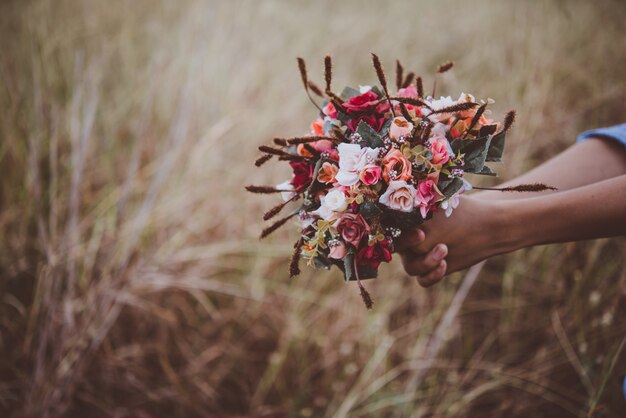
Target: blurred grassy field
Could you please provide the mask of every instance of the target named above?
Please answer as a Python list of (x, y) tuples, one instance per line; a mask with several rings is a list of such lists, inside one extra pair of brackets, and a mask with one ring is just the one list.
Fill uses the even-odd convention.
[(496, 117), (513, 107), (519, 112), (499, 172), (501, 179), (512, 178), (570, 145), (580, 130), (624, 121), (626, 113), (626, 5), (619, 1), (450, 2), (404, 1), (184, 1), (8, 0), (0, 5), (0, 415), (43, 417), (238, 417), (624, 417), (626, 404), (616, 379), (626, 372), (626, 245), (623, 238), (534, 248), (488, 261), (463, 304), (457, 291), (465, 275), (456, 273), (436, 288), (425, 290), (404, 274), (398, 261), (382, 267), (380, 279), (367, 283), (376, 303), (374, 310), (366, 313), (354, 284), (344, 284), (338, 271), (305, 272), (296, 281), (287, 278), (287, 262), (296, 231), (286, 227), (268, 241), (259, 243), (260, 216), (275, 200), (246, 194), (243, 184), (275, 184), (289, 175), (286, 168), (274, 163), (255, 170), (256, 147), (272, 137), (302, 134), (315, 113), (300, 86), (294, 57), (306, 57), (313, 79), (321, 81), (321, 57), (330, 52), (335, 58), (335, 85), (375, 83), (368, 52), (377, 51), (390, 71), (395, 58), (430, 81), (437, 64), (451, 58), (458, 65), (440, 81), (440, 92), (456, 96), (461, 90), (496, 99)]

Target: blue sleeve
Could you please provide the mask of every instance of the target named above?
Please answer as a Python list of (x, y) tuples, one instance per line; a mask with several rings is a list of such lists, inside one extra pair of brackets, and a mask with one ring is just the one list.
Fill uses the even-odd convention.
[(626, 123), (622, 124), (604, 128), (602, 128), (586, 131), (580, 134), (577, 138), (577, 143), (593, 137), (604, 138), (616, 141), (622, 145), (626, 146)]

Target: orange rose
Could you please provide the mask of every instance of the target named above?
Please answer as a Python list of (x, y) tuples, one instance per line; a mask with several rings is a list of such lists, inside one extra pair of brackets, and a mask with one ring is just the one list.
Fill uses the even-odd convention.
[(330, 162), (324, 162), (321, 167), (318, 173), (317, 180), (322, 183), (326, 184), (334, 182), (336, 175), (338, 171), (338, 167)]
[(305, 144), (298, 144), (296, 150), (296, 151), (299, 156), (308, 157), (313, 157), (313, 155), (305, 146)]
[(317, 118), (317, 119), (312, 122), (311, 123), (310, 127), (311, 131), (312, 134), (320, 136), (324, 134), (323, 128), (324, 124), (324, 120), (320, 117)]
[(406, 181), (412, 178), (412, 170), (410, 162), (408, 161), (400, 150), (392, 148), (383, 159), (383, 177), (387, 183), (393, 180), (399, 180)]

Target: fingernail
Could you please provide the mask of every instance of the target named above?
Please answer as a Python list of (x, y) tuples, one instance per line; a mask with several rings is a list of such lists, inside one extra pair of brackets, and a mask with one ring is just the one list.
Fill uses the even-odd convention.
[(433, 258), (438, 261), (442, 260), (445, 256), (445, 247), (441, 245), (439, 245), (434, 249), (433, 254)]

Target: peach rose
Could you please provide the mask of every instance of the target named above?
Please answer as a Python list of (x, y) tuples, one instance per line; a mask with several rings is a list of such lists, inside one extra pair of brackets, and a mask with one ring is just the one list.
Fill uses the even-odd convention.
[(329, 257), (335, 259), (342, 259), (346, 256), (347, 252), (346, 245), (341, 241), (337, 240), (335, 244), (330, 246), (330, 248)]
[(369, 164), (364, 167), (361, 171), (359, 175), (359, 179), (360, 179), (362, 183), (369, 186), (374, 185), (379, 182), (382, 176), (382, 170), (380, 166), (373, 164)]
[(339, 169), (336, 165), (329, 162), (324, 162), (321, 167), (319, 171), (317, 176), (317, 180), (321, 183), (329, 184), (333, 182), (337, 173)]
[(438, 137), (431, 141), (430, 150), (432, 154), (431, 161), (434, 164), (445, 164), (450, 158), (448, 150), (448, 141), (442, 137)]
[(405, 212), (410, 212), (414, 209), (415, 203), (416, 189), (404, 181), (391, 181), (386, 191), (379, 199), (380, 203), (392, 209), (399, 210)]
[(401, 116), (393, 118), (389, 131), (390, 137), (396, 140), (401, 136), (405, 136), (405, 137), (411, 133), (413, 129), (414, 125), (403, 117)]
[[(412, 176), (412, 170), (410, 162), (408, 161), (400, 150), (393, 148), (385, 155), (382, 162), (383, 166), (383, 178), (388, 182), (395, 180), (408, 181)], [(393, 176), (393, 178), (390, 177), (390, 172)]]

